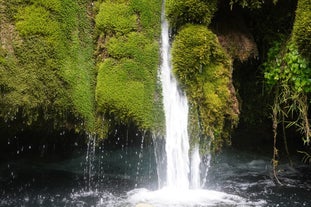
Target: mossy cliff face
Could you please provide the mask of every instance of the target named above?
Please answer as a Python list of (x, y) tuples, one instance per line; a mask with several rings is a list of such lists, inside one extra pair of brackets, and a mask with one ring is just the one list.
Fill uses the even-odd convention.
[(157, 74), (159, 62), (159, 45), (161, 1), (153, 0), (128, 0), (110, 1), (97, 2), (98, 12), (95, 19), (98, 36), (97, 48), (98, 72), (96, 90), (97, 111), (102, 117), (106, 123), (112, 120), (117, 123), (124, 124), (133, 122), (143, 130), (155, 131), (161, 131), (163, 128), (163, 114), (161, 102), (160, 90), (157, 85)]
[(31, 0), (27, 1), (15, 0), (6, 1), (0, 0), (0, 7), (1, 30), (0, 41), (0, 118), (7, 122), (15, 122), (22, 127), (33, 125), (51, 125), (56, 128), (92, 129), (94, 125), (94, 70), (92, 56), (93, 51), (90, 20), (87, 14), (88, 2), (81, 0), (76, 1), (70, 0), (53, 0), (49, 1), (39, 0)]
[(298, 0), (297, 8), (296, 12), (295, 21), (293, 28), (293, 39), (297, 46), (299, 51), (301, 54), (309, 59), (311, 58), (311, 10), (311, 6), (310, 1), (306, 0)]
[[(111, 126), (136, 124), (140, 129), (156, 132), (163, 131), (163, 116), (161, 92), (157, 78), (160, 53), (159, 49), (161, 1), (155, 0), (101, 0), (93, 2), (89, 1), (57, 0), (50, 1), (36, 0), (23, 1), (19, 0), (5, 1), (1, 0), (1, 8), (1, 57), (0, 62), (1, 118), (6, 121), (16, 121), (22, 126), (36, 126), (50, 123), (55, 128), (76, 128), (98, 133), (104, 138)], [(237, 119), (237, 114), (233, 106), (234, 91), (231, 82), (231, 62), (220, 46), (215, 35), (207, 28), (217, 7), (217, 1), (175, 1), (169, 0), (166, 5), (170, 21), (176, 34), (173, 44), (173, 59), (174, 69), (189, 97), (191, 105), (192, 122), (200, 121), (203, 134), (214, 135), (217, 142), (215, 146), (220, 147), (223, 143), (222, 138), (228, 137), (228, 130)]]
[(151, 1), (143, 0), (117, 1), (55, 0), (48, 1), (40, 0), (29, 0), (25, 1), (17, 0), (8, 1), (0, 0), (1, 15), (0, 56), (0, 112), (1, 128), (5, 130), (7, 123), (14, 131), (42, 127), (51, 130), (75, 129), (99, 134), (104, 138), (112, 119), (116, 124), (127, 125), (135, 124), (140, 130), (163, 131), (163, 114), (161, 102), (161, 90), (157, 82), (157, 73), (159, 62), (159, 45), (161, 2), (155, 0)]
[[(32, 129), (51, 130), (73, 129), (97, 133), (104, 137), (116, 124), (125, 128), (134, 126), (143, 131), (163, 132), (163, 118), (161, 90), (157, 75), (160, 59), (159, 49), (161, 1), (155, 0), (47, 0), (0, 0), (0, 131), (5, 131), (10, 125), (12, 130)], [(310, 101), (310, 6), (307, 0), (291, 1), (232, 0), (228, 1), (212, 0), (166, 0), (166, 11), (172, 30), (172, 63), (181, 88), (186, 91), (190, 104), (190, 124), (193, 142), (212, 139), (215, 151), (229, 141), (230, 133), (238, 121), (239, 107), (232, 81), (232, 70), (237, 71), (235, 81), (243, 104), (241, 108), (241, 120), (245, 119), (244, 124), (265, 122), (268, 116), (262, 111), (271, 103), (277, 91), (285, 92), (289, 87), (292, 93), (284, 93), (292, 101), (282, 104), (295, 103), (307, 112)], [(261, 96), (264, 77), (273, 92), (268, 94), (268, 101)], [(308, 130), (308, 113), (303, 113), (301, 122)], [(295, 102), (298, 91), (301, 103)], [(228, 27), (229, 22), (237, 22), (237, 25)], [(260, 102), (263, 107), (259, 108), (255, 102)], [(239, 17), (233, 21), (227, 21), (232, 17)], [(245, 90), (242, 86), (251, 88), (255, 90)], [(239, 50), (249, 46), (249, 50)], [(264, 67), (258, 67), (265, 62)]]
[[(172, 46), (172, 59), (174, 72), (179, 80), (182, 87), (186, 92), (190, 103), (190, 114), (191, 138), (198, 141), (200, 135), (206, 135), (201, 136), (201, 142), (206, 143), (202, 138), (205, 137), (212, 140), (213, 149), (216, 150), (222, 147), (224, 143), (230, 143), (230, 133), (233, 127), (237, 124), (239, 111), (234, 89), (232, 83), (232, 73), (231, 58), (225, 52), (219, 43), (216, 35), (208, 29), (213, 14), (217, 9), (217, 1), (211, 1), (208, 3), (205, 1), (177, 1), (171, 0), (167, 2), (168, 11), (167, 15), (171, 24), (176, 31)], [(200, 4), (200, 9), (196, 8)]]

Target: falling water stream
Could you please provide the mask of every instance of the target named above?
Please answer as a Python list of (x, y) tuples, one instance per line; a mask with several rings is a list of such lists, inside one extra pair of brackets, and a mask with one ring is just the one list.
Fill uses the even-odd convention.
[(165, 114), (166, 134), (165, 138), (166, 142), (165, 146), (167, 161), (167, 165), (166, 186), (170, 188), (183, 189), (189, 189), (189, 180), (188, 176), (189, 172), (189, 158), (188, 154), (189, 150), (188, 123), (188, 104), (186, 96), (179, 89), (176, 80), (171, 71), (170, 52), (169, 30), (168, 23), (165, 18), (164, 11), (162, 17), (162, 24), (161, 43), (162, 61), (160, 73), (163, 94), (164, 110)]

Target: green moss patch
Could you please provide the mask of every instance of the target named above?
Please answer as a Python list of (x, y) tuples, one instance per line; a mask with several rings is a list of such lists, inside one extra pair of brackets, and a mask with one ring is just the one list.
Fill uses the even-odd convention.
[(128, 123), (133, 122), (142, 129), (155, 131), (161, 129), (163, 121), (163, 114), (161, 105), (161, 101), (158, 97), (157, 80), (157, 73), (159, 62), (159, 46), (158, 41), (160, 32), (159, 28), (160, 18), (161, 2), (153, 0), (149, 1), (128, 1), (105, 1), (99, 5), (99, 11), (96, 17), (96, 26), (99, 32), (98, 49), (97, 53), (99, 57), (105, 57), (99, 61), (99, 64), (96, 91), (96, 100), (98, 107), (98, 113), (103, 114), (107, 117), (113, 117), (115, 121), (122, 123)]
[[(234, 94), (232, 90), (231, 77), (231, 66), (230, 59), (227, 57), (219, 43), (215, 34), (214, 34), (204, 26), (196, 25), (185, 25), (176, 36), (174, 41), (172, 50), (173, 62), (173, 67), (176, 74), (186, 92), (190, 102), (193, 113), (197, 113), (203, 129), (203, 133), (209, 135), (214, 139), (213, 144), (214, 149), (220, 148), (224, 143), (229, 141), (229, 133), (233, 126), (237, 123), (238, 117), (238, 111), (234, 105)], [(195, 125), (199, 120), (190, 120)]]
[(13, 0), (8, 3), (1, 3), (5, 10), (12, 11), (2, 16), (5, 20), (5, 23), (17, 33), (9, 43), (13, 48), (10, 50), (6, 50), (1, 53), (0, 72), (1, 99), (0, 102), (1, 107), (0, 116), (6, 120), (14, 120), (18, 116), (22, 119), (27, 126), (34, 122), (43, 122), (41, 121), (53, 122), (55, 127), (68, 127), (69, 125), (77, 129), (81, 128), (81, 124), (87, 124), (83, 128), (91, 129), (94, 125), (94, 69), (92, 57), (93, 49), (91, 24), (88, 18), (86, 9), (88, 2), (84, 1), (60, 0), (45, 1), (41, 0), (37, 1), (33, 0), (21, 3), (19, 0)]
[(298, 47), (300, 53), (309, 59), (311, 58), (311, 14), (310, 9), (311, 11), (311, 6), (310, 1), (306, 0), (298, 0), (298, 3), (296, 11), (296, 15), (293, 30), (293, 39)]
[(213, 15), (217, 9), (217, 0), (206, 1), (202, 0), (167, 0), (166, 3), (166, 10), (167, 16), (171, 25), (171, 27), (176, 29), (187, 23), (198, 24), (202, 24), (208, 26), (210, 23), (213, 16)]

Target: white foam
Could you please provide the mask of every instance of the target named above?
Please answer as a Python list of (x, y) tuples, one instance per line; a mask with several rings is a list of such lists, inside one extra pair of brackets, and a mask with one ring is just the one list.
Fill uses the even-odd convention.
[(181, 190), (174, 188), (165, 188), (155, 191), (150, 191), (146, 189), (136, 189), (128, 193), (128, 201), (134, 206), (139, 203), (146, 203), (151, 205), (154, 207), (181, 207), (185, 206), (190, 207), (197, 207), (222, 206), (261, 206), (266, 203), (264, 201), (254, 202), (250, 202), (243, 198), (239, 196), (217, 191), (200, 189), (186, 190)]

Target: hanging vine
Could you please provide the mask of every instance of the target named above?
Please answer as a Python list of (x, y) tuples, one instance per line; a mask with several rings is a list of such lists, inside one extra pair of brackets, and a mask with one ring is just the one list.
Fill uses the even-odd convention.
[(303, 142), (305, 146), (310, 146), (310, 123), (308, 117), (308, 106), (309, 104), (308, 95), (311, 91), (311, 67), (310, 62), (301, 56), (298, 52), (297, 48), (291, 40), (288, 41), (275, 43), (273, 47), (269, 51), (268, 56), (268, 60), (264, 65), (264, 74), (267, 87), (274, 95), (274, 101), (272, 109), (273, 133), (274, 142), (273, 151), (273, 172), (276, 180), (280, 185), (281, 183), (277, 177), (278, 156), (277, 141), (278, 138), (277, 133), (278, 125), (282, 123), (282, 127), (285, 150), (290, 162), (289, 153), (287, 143), (286, 128), (294, 127), (301, 133)]

